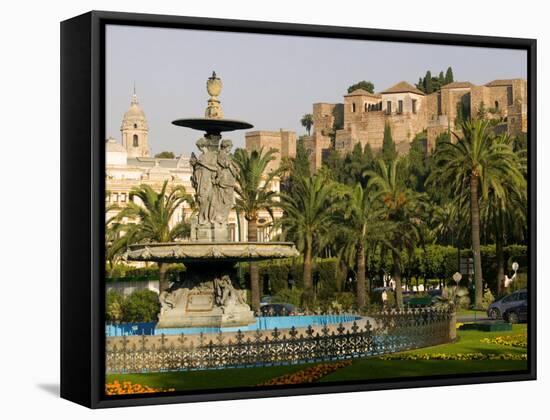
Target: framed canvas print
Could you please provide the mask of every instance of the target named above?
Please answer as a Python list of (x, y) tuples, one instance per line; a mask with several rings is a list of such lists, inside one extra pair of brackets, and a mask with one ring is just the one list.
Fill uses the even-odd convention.
[(536, 281), (535, 260), (536, 40), (104, 12), (90, 12), (61, 23), (62, 354), (61, 397), (92, 408), (536, 379)]

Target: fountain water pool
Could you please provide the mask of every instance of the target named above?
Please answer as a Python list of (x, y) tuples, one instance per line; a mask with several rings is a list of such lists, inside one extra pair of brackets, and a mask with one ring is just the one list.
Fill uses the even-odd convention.
[(360, 316), (348, 314), (336, 314), (332, 315), (317, 315), (287, 316), (257, 317), (254, 323), (248, 325), (237, 327), (200, 327), (178, 328), (156, 328), (156, 322), (144, 323), (138, 323), (114, 324), (106, 325), (105, 332), (107, 337), (135, 335), (161, 335), (198, 334), (202, 333), (207, 334), (211, 334), (227, 332), (266, 330), (281, 329), (300, 328), (320, 326), (351, 322), (361, 319)]

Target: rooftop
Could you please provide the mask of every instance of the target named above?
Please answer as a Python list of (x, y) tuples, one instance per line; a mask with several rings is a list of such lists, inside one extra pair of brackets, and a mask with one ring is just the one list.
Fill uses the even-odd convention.
[(420, 95), (425, 95), (425, 93), (405, 81), (402, 81), (381, 92), (381, 94), (400, 93), (414, 93)]
[(441, 89), (450, 89), (469, 88), (476, 86), (470, 82), (467, 81), (463, 82), (456, 81), (442, 86)]
[(345, 97), (354, 96), (367, 96), (376, 98), (380, 98), (380, 95), (369, 92), (364, 89), (359, 88), (346, 95), (344, 95)]
[(485, 86), (491, 87), (492, 86), (508, 86), (512, 85), (514, 81), (520, 80), (522, 79), (497, 79), (492, 81), (485, 84)]

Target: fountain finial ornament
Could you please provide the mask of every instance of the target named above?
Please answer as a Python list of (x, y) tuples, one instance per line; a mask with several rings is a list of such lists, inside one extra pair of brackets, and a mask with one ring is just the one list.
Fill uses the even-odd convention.
[(205, 117), (211, 119), (223, 119), (223, 114), (220, 102), (217, 97), (220, 95), (223, 85), (221, 79), (216, 76), (216, 72), (214, 70), (211, 77), (207, 81), (207, 91), (210, 96), (208, 101), (208, 105), (205, 112)]

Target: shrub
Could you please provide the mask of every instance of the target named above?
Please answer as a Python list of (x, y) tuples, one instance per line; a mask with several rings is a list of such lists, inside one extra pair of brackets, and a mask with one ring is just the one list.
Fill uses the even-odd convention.
[(119, 292), (112, 290), (107, 293), (106, 296), (105, 309), (106, 307), (106, 321), (113, 323), (119, 323), (122, 321), (124, 313), (124, 298)]
[[(356, 304), (356, 297), (354, 293), (348, 292), (338, 292), (334, 294), (331, 304), (332, 310), (338, 311), (338, 309), (345, 311), (349, 311), (355, 308)], [(367, 304), (369, 300), (369, 298), (367, 295)]]
[(160, 305), (158, 296), (155, 292), (148, 290), (141, 290), (133, 293), (125, 299), (123, 307), (123, 322), (152, 322), (157, 320), (157, 316), (160, 310)]
[(273, 303), (288, 303), (292, 304), (296, 306), (300, 306), (301, 298), (303, 291), (302, 289), (296, 288), (291, 289), (285, 288), (287, 289), (280, 289), (273, 297)]

